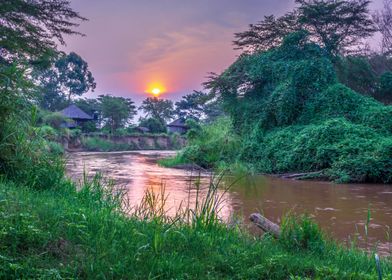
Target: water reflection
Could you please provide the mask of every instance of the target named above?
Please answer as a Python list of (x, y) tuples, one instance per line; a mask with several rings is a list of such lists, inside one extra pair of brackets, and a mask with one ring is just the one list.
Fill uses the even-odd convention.
[[(353, 239), (355, 234), (359, 234), (359, 244), (364, 247), (378, 246), (378, 250), (384, 254), (391, 252), (392, 243), (388, 242), (386, 232), (388, 226), (392, 226), (392, 185), (338, 185), (326, 182), (295, 181), (261, 176), (250, 176), (240, 179), (232, 177), (226, 177), (222, 186), (232, 185), (228, 193), (223, 193), (222, 189), (220, 193), (225, 198), (222, 206), (221, 217), (227, 220), (234, 214), (240, 214), (244, 216), (246, 222), (250, 213), (258, 211), (275, 222), (279, 222), (283, 214), (292, 211), (299, 213), (306, 212), (313, 216), (325, 230), (333, 236), (343, 241)], [(199, 173), (183, 170), (159, 167), (156, 163), (157, 158), (173, 155), (173, 152), (164, 152), (141, 151), (122, 153), (74, 153), (69, 156), (67, 167), (69, 176), (77, 180), (81, 178), (85, 168), (90, 174), (100, 172), (126, 187), (130, 203), (135, 205), (140, 203), (147, 188), (151, 188), (154, 192), (160, 192), (163, 184), (168, 195), (167, 204), (167, 211), (172, 214), (182, 205), (186, 207), (188, 200), (192, 208), (197, 192), (192, 181), (198, 178)], [(364, 231), (368, 209), (371, 209), (371, 221), (369, 228), (368, 245), (365, 244)], [(201, 176), (202, 186), (208, 185), (210, 178), (205, 172)]]

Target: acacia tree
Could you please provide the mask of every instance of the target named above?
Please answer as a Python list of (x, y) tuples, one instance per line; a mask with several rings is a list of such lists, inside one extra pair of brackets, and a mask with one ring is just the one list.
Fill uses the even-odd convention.
[(51, 67), (42, 69), (40, 68), (34, 71), (34, 76), (38, 85), (41, 89), (41, 93), (39, 99), (39, 103), (42, 108), (50, 110), (60, 110), (65, 104), (69, 104), (73, 96), (80, 96), (89, 91), (90, 90), (94, 91), (96, 84), (92, 75), (92, 74), (88, 68), (88, 63), (75, 53), (71, 52), (70, 54), (61, 53), (61, 55), (53, 62)]
[(64, 35), (82, 34), (73, 29), (79, 26), (78, 21), (82, 21), (87, 20), (81, 16), (70, 7), (70, 1), (66, 0), (0, 0), (0, 56), (1, 60), (11, 61), (15, 58), (25, 58), (32, 60), (39, 58), (44, 54), (53, 53), (57, 48), (56, 41), (63, 45), (65, 44)]
[(160, 99), (157, 97), (149, 97), (144, 100), (139, 108), (140, 109), (144, 111), (148, 117), (151, 117), (156, 119), (164, 123), (172, 118), (174, 113), (174, 108), (173, 103), (171, 100), (165, 99)]
[(257, 24), (251, 25), (248, 31), (236, 33), (234, 43), (236, 47), (250, 53), (260, 51), (264, 51), (279, 46), (282, 42), (283, 38), (290, 33), (302, 29), (308, 31), (310, 35), (310, 39), (324, 47), (332, 57), (351, 52), (357, 47), (361, 46), (362, 41), (372, 35), (377, 29), (370, 15), (369, 6), (371, 0), (296, 0), (298, 7), (293, 11), (281, 17), (267, 16)]
[(114, 133), (117, 129), (122, 127), (126, 125), (129, 121), (129, 120), (133, 118), (136, 113), (136, 108), (133, 101), (131, 99), (122, 97), (117, 97), (109, 95), (99, 95), (98, 99), (102, 116), (106, 122), (110, 127), (112, 133)]

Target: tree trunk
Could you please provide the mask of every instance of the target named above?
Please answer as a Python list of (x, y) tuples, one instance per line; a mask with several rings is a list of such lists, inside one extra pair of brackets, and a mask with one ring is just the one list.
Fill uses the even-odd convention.
[(271, 234), (276, 238), (279, 238), (281, 233), (279, 225), (276, 224), (267, 219), (260, 214), (258, 213), (254, 213), (250, 215), (250, 221), (251, 221), (258, 227), (262, 229), (262, 230)]

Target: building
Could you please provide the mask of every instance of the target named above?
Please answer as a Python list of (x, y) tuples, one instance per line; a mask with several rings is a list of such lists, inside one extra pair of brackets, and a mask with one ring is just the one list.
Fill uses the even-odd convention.
[(67, 122), (64, 126), (65, 126), (69, 128), (75, 128), (79, 126), (84, 122), (93, 120), (94, 118), (86, 113), (78, 107), (76, 105), (72, 104), (67, 107), (59, 112), (61, 114), (72, 121)]
[(135, 131), (143, 134), (145, 133), (149, 133), (150, 131), (150, 129), (146, 127), (143, 127), (139, 126), (135, 128)]
[(168, 132), (177, 133), (183, 134), (187, 132), (189, 128), (185, 123), (185, 120), (180, 118), (181, 119), (177, 119), (167, 125), (167, 128)]

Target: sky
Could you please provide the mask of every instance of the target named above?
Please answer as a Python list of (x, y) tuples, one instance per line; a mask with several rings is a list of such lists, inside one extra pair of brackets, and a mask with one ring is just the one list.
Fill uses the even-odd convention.
[[(249, 24), (261, 20), (263, 16), (273, 14), (279, 16), (294, 8), (294, 0), (72, 0), (71, 4), (74, 9), (90, 20), (82, 23), (78, 30), (86, 35), (86, 37), (74, 36), (67, 38), (66, 52), (74, 51), (83, 57), (88, 63), (97, 83), (97, 87), (94, 93), (88, 93), (86, 97), (93, 97), (102, 94), (108, 94), (132, 98), (138, 104), (152, 94), (146, 93), (156, 86), (163, 91), (162, 98), (177, 100), (184, 95), (202, 89), (201, 83), (205, 81), (209, 72), (219, 73), (229, 66), (239, 54), (232, 46), (233, 34), (247, 29)], [(374, 6), (381, 6), (381, 0), (376, 0)]]

